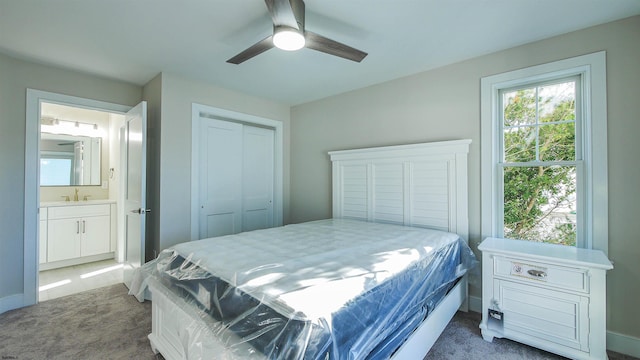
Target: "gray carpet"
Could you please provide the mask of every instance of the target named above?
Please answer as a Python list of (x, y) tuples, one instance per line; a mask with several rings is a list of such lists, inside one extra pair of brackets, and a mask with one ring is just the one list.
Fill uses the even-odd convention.
[(132, 296), (128, 296), (125, 285), (119, 284), (51, 300), (29, 307), (10, 311), (0, 315), (0, 359), (16, 359), (20, 360), (43, 359), (155, 359), (147, 338), (151, 330), (151, 302), (140, 303)]
[[(147, 337), (151, 330), (151, 307), (149, 302), (141, 303), (137, 302), (134, 297), (127, 295), (127, 289), (121, 284), (43, 302), (37, 305), (0, 314), (0, 360), (15, 359), (19, 360), (48, 359), (163, 359), (152, 352)], [(463, 313), (459, 312), (445, 330), (425, 359), (497, 359), (564, 359), (558, 356), (505, 339), (495, 339), (493, 343), (485, 342), (482, 338), (478, 326), (481, 316), (477, 313)], [(638, 360), (638, 359), (614, 353), (609, 353), (610, 360)]]

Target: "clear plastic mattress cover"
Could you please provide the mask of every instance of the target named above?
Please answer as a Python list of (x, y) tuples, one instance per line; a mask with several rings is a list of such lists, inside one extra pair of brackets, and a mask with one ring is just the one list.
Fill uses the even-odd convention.
[(387, 359), (406, 339), (461, 276), (477, 263), (472, 251), (456, 234), (420, 228), (342, 219), (329, 219), (184, 243), (165, 250), (155, 259), (136, 270), (130, 292), (139, 300), (150, 299), (149, 284), (153, 285), (154, 291), (160, 291), (194, 321), (186, 339), (181, 339), (184, 352), (199, 358), (213, 335), (218, 345), (216, 359), (260, 358), (273, 359)]

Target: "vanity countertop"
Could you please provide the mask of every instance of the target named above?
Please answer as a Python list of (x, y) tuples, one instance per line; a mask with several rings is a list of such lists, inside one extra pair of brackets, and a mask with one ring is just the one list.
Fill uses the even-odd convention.
[(108, 199), (101, 199), (99, 200), (90, 200), (68, 201), (57, 201), (41, 202), (40, 205), (41, 208), (46, 207), (69, 206), (91, 205), (104, 204), (109, 204), (116, 203), (116, 200)]

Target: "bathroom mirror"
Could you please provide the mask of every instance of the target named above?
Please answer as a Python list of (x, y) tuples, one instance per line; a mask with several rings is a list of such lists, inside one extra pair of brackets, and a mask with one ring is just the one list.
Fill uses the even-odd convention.
[(42, 132), (40, 143), (40, 186), (99, 186), (101, 182), (101, 138), (94, 137), (54, 134)]

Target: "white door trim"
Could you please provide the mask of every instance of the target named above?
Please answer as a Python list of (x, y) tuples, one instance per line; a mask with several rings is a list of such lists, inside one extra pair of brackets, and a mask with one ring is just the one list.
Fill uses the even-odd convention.
[(42, 102), (54, 103), (123, 114), (132, 107), (73, 96), (31, 89), (27, 89), (26, 108), (25, 152), (25, 181), (24, 214), (24, 265), (23, 272), (24, 284), (22, 302), (21, 306), (16, 307), (34, 305), (38, 299), (38, 277), (39, 263), (38, 259), (39, 245), (38, 239), (39, 233), (39, 188), (40, 184), (39, 173), (40, 108)]
[(191, 178), (191, 240), (195, 240), (199, 238), (199, 211), (198, 207), (199, 199), (199, 188), (198, 184), (199, 174), (199, 126), (200, 118), (203, 113), (218, 119), (239, 122), (272, 128), (275, 130), (274, 167), (274, 224), (280, 227), (283, 223), (283, 200), (284, 196), (283, 169), (283, 123), (279, 121), (252, 115), (195, 103), (192, 103), (192, 139)]

